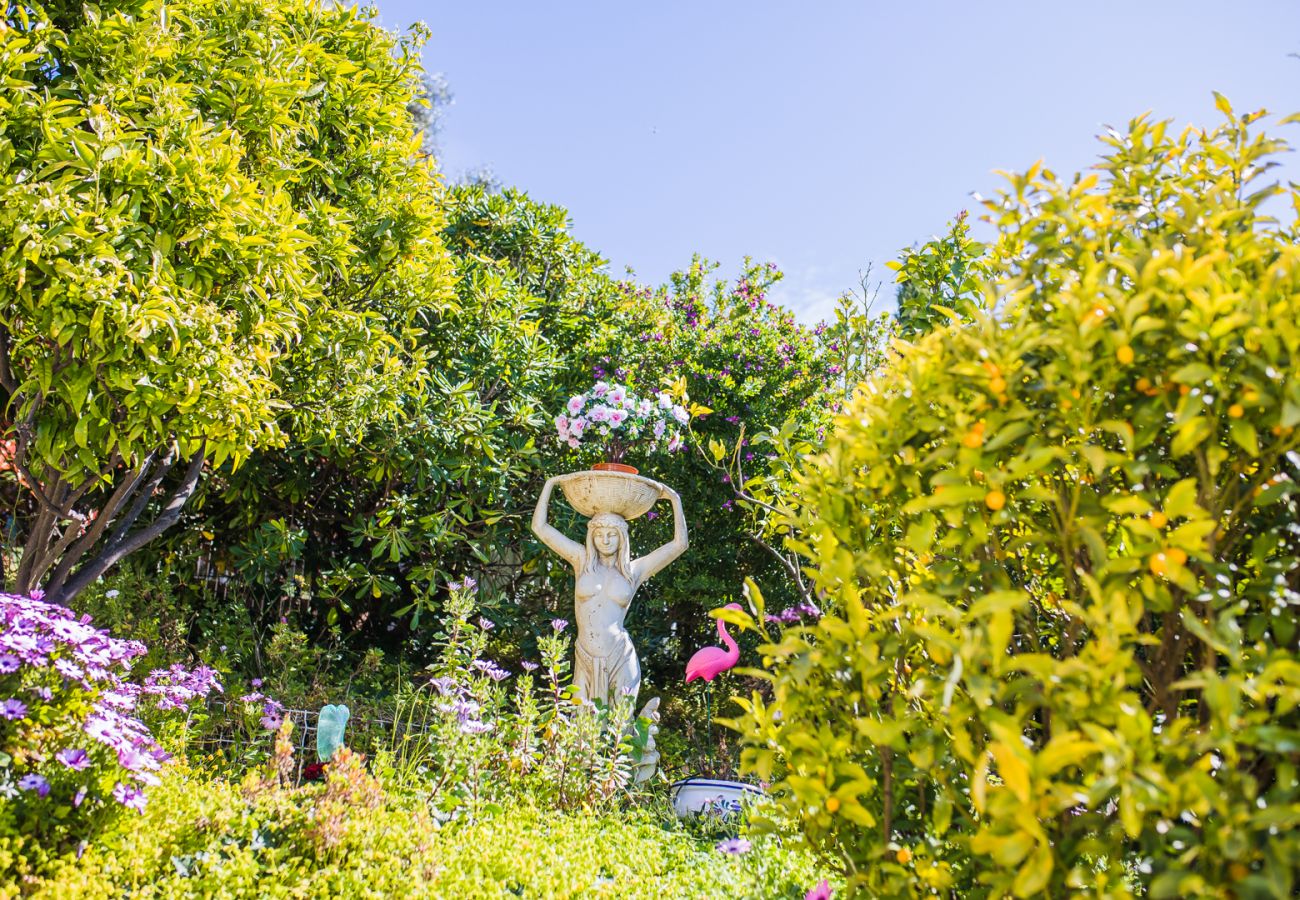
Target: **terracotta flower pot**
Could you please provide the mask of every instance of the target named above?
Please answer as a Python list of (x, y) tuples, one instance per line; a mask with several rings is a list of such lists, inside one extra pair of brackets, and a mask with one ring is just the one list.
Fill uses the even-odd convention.
[(638, 474), (639, 470), (635, 467), (621, 463), (609, 462), (601, 462), (593, 465), (592, 469), (596, 471), (606, 471), (617, 472), (634, 475)]
[(589, 517), (601, 512), (611, 512), (630, 520), (643, 515), (651, 509), (660, 496), (661, 487), (657, 482), (639, 475), (620, 471), (598, 470), (589, 470), (576, 473), (561, 482), (561, 488), (570, 505), (580, 514)]

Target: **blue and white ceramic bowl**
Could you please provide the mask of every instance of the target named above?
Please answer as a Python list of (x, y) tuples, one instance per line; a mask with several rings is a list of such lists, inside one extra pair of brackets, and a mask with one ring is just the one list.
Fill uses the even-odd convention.
[(754, 785), (733, 781), (706, 778), (697, 776), (675, 782), (670, 788), (674, 811), (680, 817), (702, 814), (725, 815), (741, 811), (745, 798), (752, 799), (763, 796), (764, 792)]

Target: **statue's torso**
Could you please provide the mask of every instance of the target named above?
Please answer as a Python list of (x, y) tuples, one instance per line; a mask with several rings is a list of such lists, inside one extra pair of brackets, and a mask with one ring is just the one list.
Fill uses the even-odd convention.
[(635, 591), (633, 584), (615, 569), (598, 565), (592, 572), (577, 575), (575, 590), (575, 610), (578, 621), (579, 642), (585, 651), (594, 656), (601, 657), (622, 651), (629, 639), (624, 627), (627, 608)]

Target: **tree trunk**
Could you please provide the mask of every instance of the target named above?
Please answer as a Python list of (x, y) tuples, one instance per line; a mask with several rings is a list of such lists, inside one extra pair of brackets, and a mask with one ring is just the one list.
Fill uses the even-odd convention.
[[(125, 557), (160, 535), (177, 522), (186, 503), (193, 494), (202, 471), (205, 456), (204, 447), (200, 447), (191, 458), (183, 478), (167, 499), (159, 515), (150, 523), (133, 531), (132, 527), (147, 506), (155, 488), (171, 465), (170, 455), (146, 481), (143, 470), (132, 475), (131, 481), (142, 489), (129, 511), (113, 531), (98, 554), (82, 565), (69, 577), (72, 565), (67, 559), (59, 566), (60, 578), (50, 584), (46, 593), (46, 601), (65, 605)], [(120, 508), (126, 497), (115, 494)], [(105, 513), (112, 515), (106, 508)]]

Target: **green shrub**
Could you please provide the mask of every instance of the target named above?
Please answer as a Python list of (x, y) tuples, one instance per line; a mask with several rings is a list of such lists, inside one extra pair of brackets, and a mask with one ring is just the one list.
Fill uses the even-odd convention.
[(896, 273), (897, 293), (897, 332), (905, 339), (912, 340), (955, 318), (969, 318), (974, 310), (979, 309), (984, 297), (982, 284), (994, 274), (991, 268), (993, 256), (984, 245), (970, 238), (967, 214), (964, 210), (951, 224), (944, 237), (935, 237), (921, 246), (904, 250), (898, 260), (886, 264)]
[(1295, 476), (1300, 455), (1300, 255), (1295, 224), (1279, 225), (1260, 209), (1277, 193), (1300, 205), (1300, 192), (1258, 185), (1280, 143), (1256, 134), (1221, 101), (1228, 123), (1214, 131), (1173, 133), (1144, 119), (1109, 137), (1100, 170), (1066, 183), (1036, 166), (989, 208), (1003, 240), (988, 313), (934, 332), (901, 352), (840, 417), (825, 452), (811, 458), (798, 479), (805, 506), (795, 523), (830, 612), (813, 627), (790, 630), (767, 648), (775, 696), (744, 703), (745, 764), (765, 777), (779, 774), (785, 813), (801, 822), (806, 837), (874, 896), (910, 894), (1293, 897), (1300, 849), (1300, 670)]
[(25, 885), (28, 895), (45, 898), (176, 897), (241, 896), (272, 897), (567, 897), (571, 896), (769, 898), (800, 897), (823, 877), (809, 855), (786, 850), (777, 839), (756, 840), (748, 853), (733, 857), (716, 851), (712, 839), (702, 841), (643, 810), (562, 813), (521, 802), (479, 819), (439, 828), (417, 800), (396, 793), (376, 793), (370, 777), (355, 767), (330, 775), (330, 783), (288, 790), (252, 778), (241, 785), (180, 769), (153, 793), (144, 819), (90, 848), (81, 860), (70, 859), (44, 883)]

